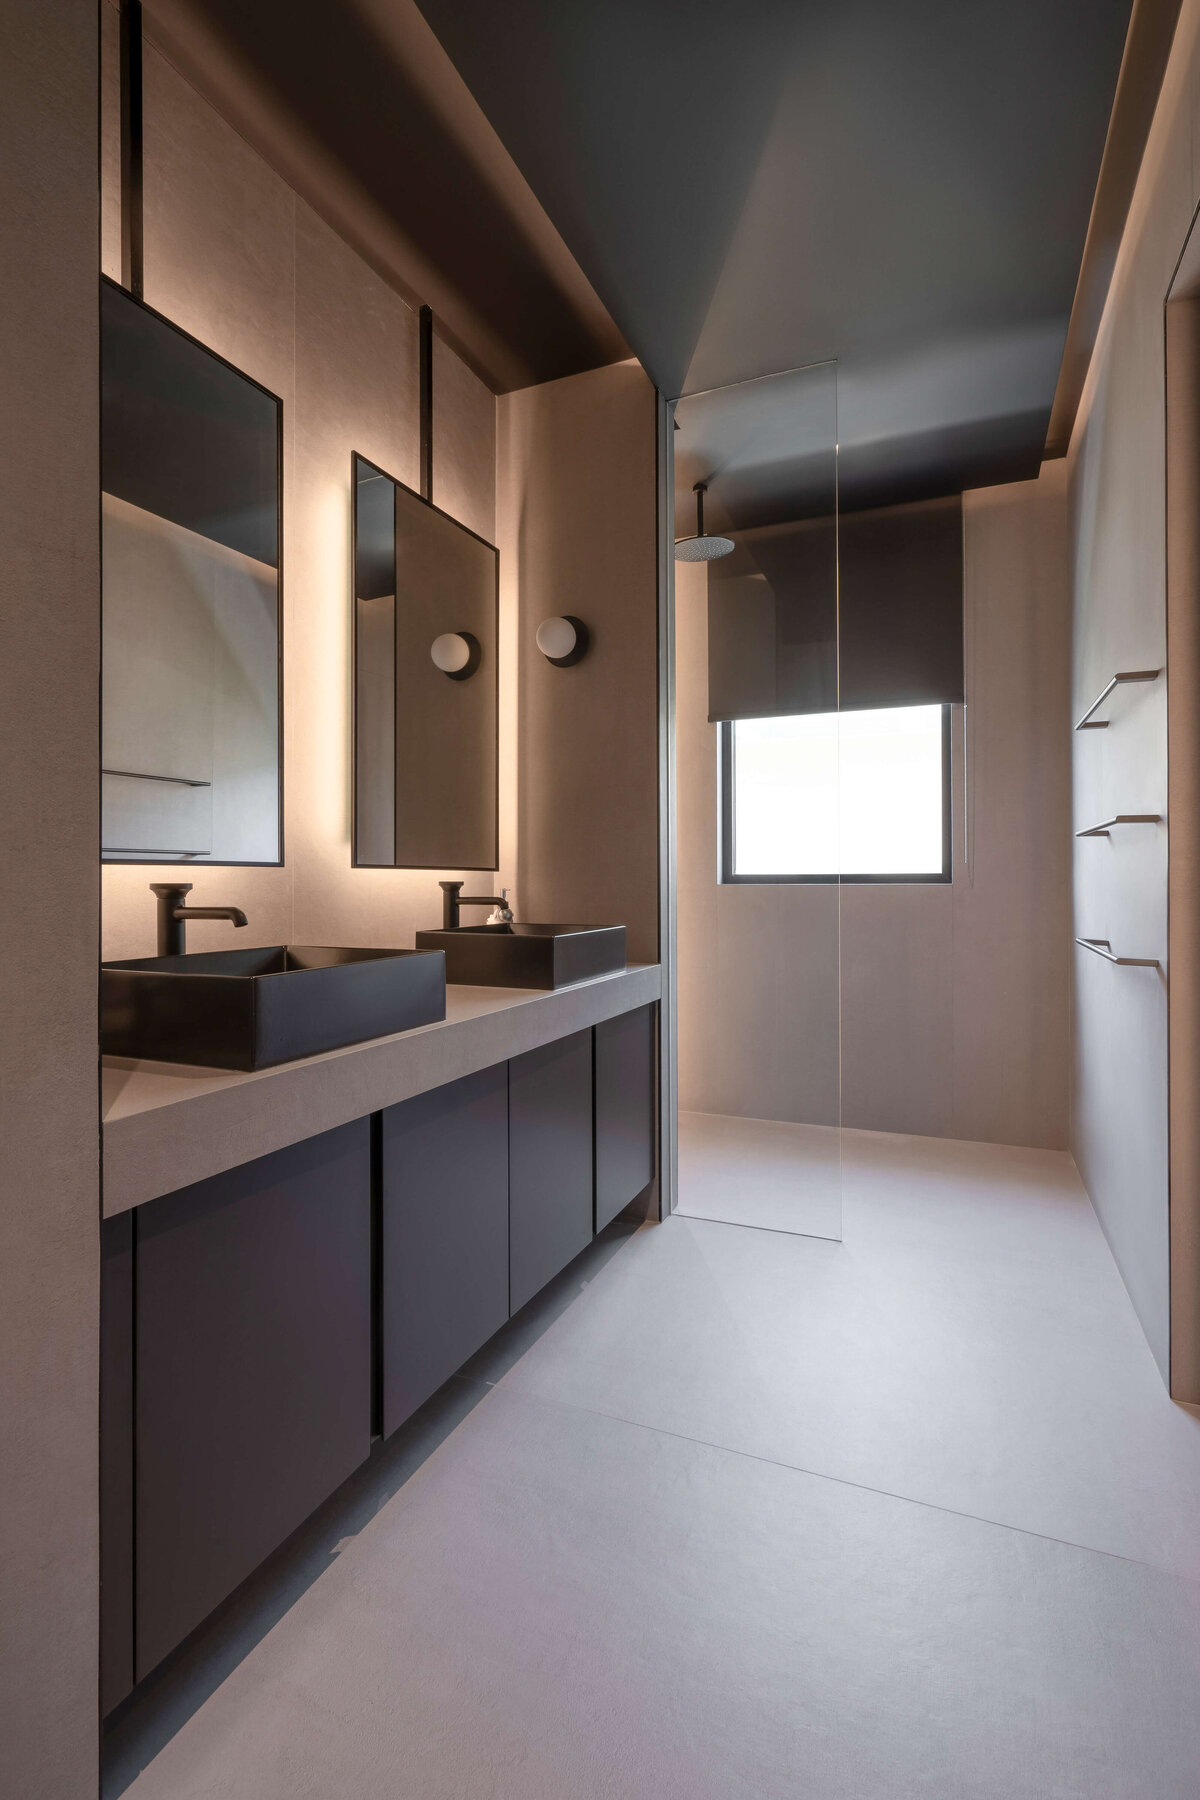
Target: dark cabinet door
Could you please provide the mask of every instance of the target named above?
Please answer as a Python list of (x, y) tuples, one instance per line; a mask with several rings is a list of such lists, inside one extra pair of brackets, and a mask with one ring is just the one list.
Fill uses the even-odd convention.
[(371, 1414), (371, 1226), (369, 1121), (363, 1118), (138, 1208), (136, 1226), (135, 1675), (142, 1678), (317, 1507), (369, 1453)]
[(655, 1172), (654, 1115), (654, 1008), (648, 1005), (595, 1026), (595, 1229), (600, 1232), (651, 1182)]
[(509, 1062), (510, 1282), (510, 1308), (515, 1313), (590, 1242), (593, 1233), (592, 1032), (588, 1029), (530, 1052)]
[(382, 1365), (384, 1434), (394, 1431), (508, 1320), (508, 1075), (502, 1064), (387, 1109), (382, 1116)]
[(134, 1375), (133, 1360), (134, 1333), (133, 1212), (128, 1212), (102, 1221), (100, 1308), (101, 1332), (100, 1396), (100, 1573), (101, 1577), (100, 1700), (103, 1716), (128, 1694), (134, 1683), (133, 1638), (133, 1504), (134, 1451), (133, 1416)]

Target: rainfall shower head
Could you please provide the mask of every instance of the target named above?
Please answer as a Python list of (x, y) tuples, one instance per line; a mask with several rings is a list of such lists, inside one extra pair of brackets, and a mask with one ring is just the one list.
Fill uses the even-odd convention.
[(699, 481), (694, 487), (697, 500), (697, 527), (695, 535), (677, 539), (675, 543), (675, 560), (683, 562), (707, 562), (724, 556), (732, 552), (735, 546), (732, 540), (723, 536), (707, 534), (704, 529), (703, 498), (708, 484)]

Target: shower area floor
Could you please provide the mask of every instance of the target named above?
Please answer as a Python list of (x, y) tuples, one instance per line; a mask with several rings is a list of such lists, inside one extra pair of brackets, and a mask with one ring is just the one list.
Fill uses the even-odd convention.
[(705, 1113), (679, 1112), (679, 1163), (678, 1212), (685, 1216), (762, 1229), (832, 1239), (842, 1236), (842, 1163), (846, 1134), (837, 1128)]

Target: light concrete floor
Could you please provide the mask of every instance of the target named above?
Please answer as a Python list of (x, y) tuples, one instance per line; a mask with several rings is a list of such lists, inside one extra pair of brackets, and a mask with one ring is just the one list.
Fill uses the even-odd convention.
[(852, 1800), (1197, 1800), (1200, 1780), (1200, 1419), (1167, 1399), (1070, 1160), (1050, 1153), (845, 1133), (842, 1244), (682, 1217), (635, 1232), (614, 1230), (468, 1367), (153, 1692), (112, 1742), (106, 1794), (166, 1800)]
[(695, 1112), (680, 1112), (679, 1125), (677, 1210), (684, 1216), (834, 1239), (842, 1236), (842, 1132), (836, 1128)]

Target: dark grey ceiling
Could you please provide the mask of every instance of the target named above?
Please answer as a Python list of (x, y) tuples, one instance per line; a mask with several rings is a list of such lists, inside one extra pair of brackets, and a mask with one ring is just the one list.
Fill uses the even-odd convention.
[(676, 406), (675, 466), (677, 534), (692, 533), (695, 528), (694, 484), (706, 483), (705, 521), (709, 531), (738, 532), (834, 511), (837, 501), (838, 477), (837, 364), (831, 362), (683, 397)]
[(1127, 0), (694, 0), (419, 0), (422, 11), (624, 335), (660, 388), (671, 397), (836, 358), (842, 504), (869, 505), (1035, 474), (1041, 458), (1131, 9)]
[[(149, 34), (313, 206), (412, 300), (433, 304), (439, 330), (498, 392), (571, 374), (629, 355), (627, 346), (593, 295), (589, 304), (562, 270), (566, 256), (551, 226), (539, 233), (514, 199), (491, 132), (482, 148), (429, 68), (422, 38), (455, 87), (458, 81), (412, 0), (144, 0)], [(561, 255), (547, 257), (545, 235), (552, 237)]]
[[(836, 359), (840, 503), (861, 507), (1036, 474), (1047, 431), (1132, 0), (671, 0), (417, 0), (322, 0), (148, 0), (155, 22), (177, 29), (189, 18), (236, 60), (248, 83), (233, 114), (250, 139), (272, 107), (284, 129), (259, 145), (271, 157), (286, 139), (286, 173), (304, 192), (310, 145), (343, 182), (337, 197), (314, 176), (311, 203), (437, 311), (442, 329), (499, 391), (593, 367), (631, 348), (669, 397)], [(412, 27), (433, 31), (600, 300), (585, 303), (498, 179), (496, 157), (452, 124), (429, 90)], [(187, 68), (228, 108), (235, 94), (205, 50)], [(1165, 46), (1176, 1), (1138, 0), (1163, 12)], [(748, 389), (740, 404), (748, 431), (761, 396)], [(777, 466), (768, 480), (775, 507), (788, 483)], [(395, 242), (375, 246), (375, 221)]]

